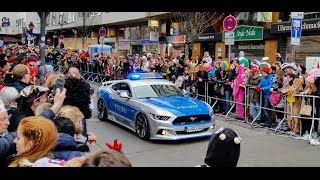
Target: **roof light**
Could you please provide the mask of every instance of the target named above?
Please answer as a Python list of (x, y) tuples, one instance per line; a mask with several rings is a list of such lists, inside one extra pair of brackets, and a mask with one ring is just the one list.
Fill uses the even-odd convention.
[(130, 73), (128, 76), (130, 80), (137, 80), (141, 79), (141, 75), (137, 73)]

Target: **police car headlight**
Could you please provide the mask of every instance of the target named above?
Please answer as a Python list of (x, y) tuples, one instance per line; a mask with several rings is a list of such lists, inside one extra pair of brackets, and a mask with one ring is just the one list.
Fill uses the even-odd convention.
[(153, 119), (159, 120), (163, 120), (165, 121), (169, 119), (171, 118), (168, 116), (163, 116), (151, 113), (150, 114)]

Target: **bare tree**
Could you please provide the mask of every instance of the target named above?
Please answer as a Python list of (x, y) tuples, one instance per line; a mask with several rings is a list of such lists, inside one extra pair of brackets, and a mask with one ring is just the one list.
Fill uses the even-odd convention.
[(82, 41), (82, 49), (84, 49), (84, 45), (86, 41), (91, 33), (93, 28), (93, 24), (95, 19), (95, 16), (90, 16), (90, 12), (79, 12), (77, 16), (76, 15), (75, 20), (74, 22), (76, 26), (77, 34), (77, 35), (81, 37)]
[(174, 15), (174, 20), (175, 22), (179, 22), (178, 25), (178, 30), (180, 34), (182, 34), (186, 35), (186, 39), (185, 54), (186, 57), (189, 57), (189, 51), (190, 45), (194, 39), (198, 37), (198, 36), (206, 31), (210, 26), (214, 26), (217, 23), (221, 21), (225, 17), (225, 13), (221, 12), (175, 12)]

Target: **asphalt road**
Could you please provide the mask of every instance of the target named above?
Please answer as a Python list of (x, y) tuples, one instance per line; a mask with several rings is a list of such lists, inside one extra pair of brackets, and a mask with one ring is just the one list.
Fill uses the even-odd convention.
[[(95, 133), (98, 137), (97, 141), (97, 145), (90, 145), (92, 151), (97, 151), (103, 148), (107, 148), (104, 142), (113, 142), (113, 139), (118, 139), (123, 145), (123, 151), (135, 167), (192, 167), (203, 163), (207, 148), (208, 142), (208, 138), (174, 142), (170, 141), (144, 141), (138, 138), (134, 133), (129, 130), (109, 121), (105, 122), (99, 121), (95, 109), (92, 119), (88, 120), (88, 130)], [(320, 146), (310, 146), (307, 141), (293, 139), (286, 135), (276, 134), (272, 131), (262, 128), (256, 128), (252, 129), (249, 125), (231, 120), (227, 121), (216, 115), (216, 125), (215, 129), (222, 127), (229, 127), (234, 129), (241, 135), (241, 152), (238, 167), (246, 167), (250, 166), (261, 167), (307, 166), (320, 166)]]

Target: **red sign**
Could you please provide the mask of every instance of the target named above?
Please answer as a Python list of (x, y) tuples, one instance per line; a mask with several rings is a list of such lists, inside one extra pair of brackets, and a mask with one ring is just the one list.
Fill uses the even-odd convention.
[(167, 35), (166, 40), (168, 43), (179, 44), (184, 44), (186, 41), (186, 36), (184, 35), (179, 35), (175, 36), (168, 36)]
[(99, 34), (101, 37), (105, 36), (107, 32), (105, 28), (103, 27), (102, 26), (99, 30)]
[(48, 45), (49, 44), (51, 43), (51, 39), (49, 37), (47, 40)]
[(237, 21), (235, 17), (230, 15), (226, 17), (223, 22), (223, 26), (224, 30), (229, 31), (233, 31), (237, 26)]
[(59, 38), (60, 40), (64, 40), (64, 36), (62, 35), (60, 35)]

